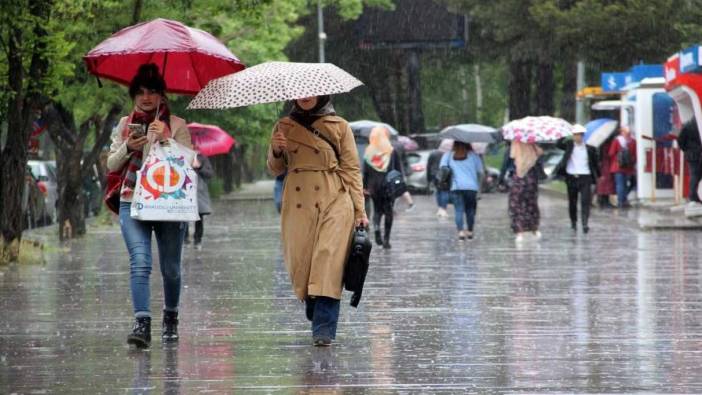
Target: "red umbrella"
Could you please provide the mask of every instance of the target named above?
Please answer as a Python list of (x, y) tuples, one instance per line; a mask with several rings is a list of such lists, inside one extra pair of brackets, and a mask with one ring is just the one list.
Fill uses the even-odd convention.
[(157, 64), (165, 78), (168, 91), (173, 93), (195, 95), (211, 80), (239, 71), (245, 68), (238, 58), (223, 44), (212, 35), (204, 31), (189, 27), (176, 21), (159, 18), (122, 29), (105, 40), (85, 55), (84, 59), (89, 72), (99, 77), (107, 78), (122, 84), (129, 84), (141, 64), (148, 63)]
[(211, 156), (228, 153), (233, 145), (236, 143), (235, 139), (219, 127), (214, 125), (210, 125), (195, 123), (191, 123), (187, 125), (190, 132), (193, 145), (205, 156)]

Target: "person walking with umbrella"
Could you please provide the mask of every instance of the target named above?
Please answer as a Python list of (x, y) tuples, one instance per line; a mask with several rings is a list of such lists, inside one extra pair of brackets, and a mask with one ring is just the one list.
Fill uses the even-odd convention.
[(585, 144), (584, 140), (585, 128), (580, 125), (574, 125), (572, 140), (562, 140), (557, 143), (557, 147), (565, 151), (562, 159), (557, 166), (555, 172), (559, 176), (566, 179), (571, 226), (572, 230), (577, 230), (577, 206), (578, 194), (581, 199), (581, 222), (583, 232), (587, 234), (589, 230), (588, 222), (590, 209), (592, 202), (592, 187), (599, 175), (597, 152), (595, 148)]
[(339, 313), (344, 266), (347, 258), (354, 226), (367, 226), (368, 221), (364, 208), (363, 188), (357, 150), (352, 132), (346, 121), (336, 115), (329, 96), (319, 96), (295, 100), (290, 115), (279, 120), (275, 127), (268, 153), (267, 164), (270, 171), (277, 176), (287, 171), (286, 186), (283, 193), (281, 216), (282, 237), (285, 263), (291, 278), (295, 295), (306, 302), (306, 316), (312, 323), (313, 345), (318, 346), (329, 346), (335, 338)]
[(428, 183), (435, 186), (435, 196), (438, 209), (436, 215), (440, 218), (448, 218), (448, 214), (447, 209), (450, 202), (450, 191), (440, 189), (436, 178), (438, 174), (442, 159), (445, 154), (451, 152), (453, 148), (454, 140), (452, 139), (442, 139), (439, 145), (439, 147), (430, 154), (427, 163), (427, 173)]
[[(453, 145), (453, 150), (444, 154), (441, 161), (441, 167), (449, 167), (451, 170), (451, 189), (450, 187), (451, 199), (455, 208), (455, 223), (457, 228), (459, 240), (473, 239), (473, 233), (475, 218), (477, 207), (478, 193), (480, 188), (483, 171), (482, 159), (474, 152), (470, 143), (466, 143), (459, 141), (455, 141)], [(464, 230), (464, 215), (466, 220), (467, 230)]]
[[(212, 213), (208, 182), (214, 175), (214, 170), (208, 157), (200, 152), (199, 146), (194, 147), (198, 151), (193, 167), (198, 176), (197, 191), (198, 212), (200, 219), (195, 222), (195, 230), (193, 236), (194, 246), (196, 250), (202, 250), (202, 239), (204, 235), (204, 217)], [(188, 236), (188, 228), (186, 228), (186, 240)]]
[[(373, 203), (373, 225), (376, 243), (386, 249), (391, 249), (390, 238), (394, 217), (394, 199), (387, 194), (386, 187), (386, 176), (392, 169), (402, 173), (402, 163), (397, 151), (390, 142), (388, 129), (381, 127), (376, 127), (370, 132), (369, 143), (364, 152), (363, 183), (364, 189), (371, 198)], [(381, 231), (381, 221), (384, 217), (384, 232)]]
[(515, 170), (509, 193), (509, 213), (511, 220), (511, 227), (516, 236), (516, 242), (524, 241), (526, 235), (532, 235), (538, 239), (542, 236), (539, 230), (540, 214), (538, 204), (538, 163), (538, 159), (543, 153), (542, 149), (535, 144), (523, 143), (519, 141), (513, 141), (510, 150), (510, 157), (514, 160)]
[(124, 176), (120, 189), (119, 213), (121, 230), (130, 258), (130, 285), (135, 321), (132, 331), (126, 341), (138, 347), (148, 347), (151, 341), (150, 278), (152, 264), (151, 243), (151, 234), (155, 233), (159, 254), (159, 258), (164, 290), (164, 306), (161, 338), (165, 341), (178, 341), (178, 312), (181, 284), (181, 256), (185, 227), (184, 222), (140, 221), (130, 217), (131, 202), (136, 180), (136, 172), (141, 168), (142, 162), (152, 145), (170, 137), (182, 145), (191, 148), (191, 138), (184, 120), (170, 114), (168, 103), (165, 96), (166, 85), (155, 64), (143, 64), (129, 85), (129, 93), (134, 102), (134, 109), (127, 117), (122, 117), (113, 134), (107, 166), (110, 171), (123, 171)]

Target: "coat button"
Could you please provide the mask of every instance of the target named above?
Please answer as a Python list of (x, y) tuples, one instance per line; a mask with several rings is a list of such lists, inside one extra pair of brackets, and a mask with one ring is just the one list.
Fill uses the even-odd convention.
[(321, 152), (317, 149), (314, 150), (315, 154), (319, 154)]
[(303, 207), (302, 206), (301, 204), (297, 204), (297, 208), (299, 209)]
[(296, 191), (299, 191), (297, 192), (301, 191), (301, 189), (298, 185), (298, 187), (296, 187)]
[(319, 203), (315, 203), (315, 208), (319, 208)]
[(314, 190), (315, 188), (315, 191), (319, 191), (320, 189), (320, 187), (319, 186), (315, 186)]
[(295, 169), (294, 171), (295, 173), (299, 173), (299, 169)]
[(298, 149), (294, 149), (296, 150), (292, 151), (295, 155), (296, 154), (298, 153)]

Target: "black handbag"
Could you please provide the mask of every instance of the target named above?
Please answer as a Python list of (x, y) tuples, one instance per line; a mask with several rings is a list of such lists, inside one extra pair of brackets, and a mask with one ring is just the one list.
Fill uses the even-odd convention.
[(388, 198), (392, 200), (396, 199), (407, 191), (407, 187), (402, 173), (394, 169), (389, 171), (388, 171), (385, 177), (385, 193)]
[(451, 189), (452, 175), (452, 169), (448, 166), (441, 166), (438, 171), (436, 177), (436, 186), (438, 190), (443, 191), (448, 191)]
[(353, 293), (350, 304), (353, 307), (357, 307), (360, 301), (365, 280), (369, 266), (369, 261), (372, 245), (367, 229), (364, 227), (357, 227), (354, 232), (352, 243), (344, 270), (343, 280), (345, 289)]

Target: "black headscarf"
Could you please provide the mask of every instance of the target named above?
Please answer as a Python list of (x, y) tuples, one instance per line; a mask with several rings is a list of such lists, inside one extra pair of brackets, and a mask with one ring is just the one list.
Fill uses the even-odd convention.
[(311, 109), (307, 111), (298, 106), (297, 101), (293, 101), (293, 106), (290, 114), (293, 118), (302, 122), (307, 125), (311, 125), (320, 118), (330, 115), (336, 115), (334, 108), (332, 104), (330, 95), (325, 95), (321, 96), (317, 96), (317, 104)]

